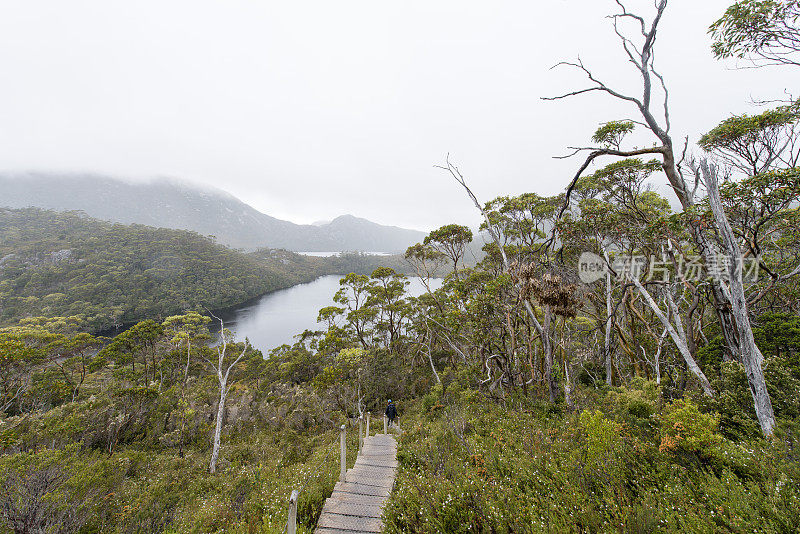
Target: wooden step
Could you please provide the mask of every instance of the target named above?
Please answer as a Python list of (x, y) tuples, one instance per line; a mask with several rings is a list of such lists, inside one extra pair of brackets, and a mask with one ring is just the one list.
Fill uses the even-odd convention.
[(319, 534), (332, 534), (379, 533), (382, 529), (382, 517), (383, 507), (393, 487), (397, 466), (397, 448), (395, 438), (390, 435), (375, 435), (367, 437), (352, 469), (346, 472), (344, 481), (337, 482), (331, 495), (324, 504), (315, 532)]

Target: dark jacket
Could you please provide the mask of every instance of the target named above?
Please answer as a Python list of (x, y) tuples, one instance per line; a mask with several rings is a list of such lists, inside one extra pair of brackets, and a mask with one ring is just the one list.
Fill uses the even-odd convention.
[(391, 420), (395, 419), (397, 415), (397, 411), (395, 405), (391, 402), (387, 407), (386, 411), (386, 415), (389, 420)]

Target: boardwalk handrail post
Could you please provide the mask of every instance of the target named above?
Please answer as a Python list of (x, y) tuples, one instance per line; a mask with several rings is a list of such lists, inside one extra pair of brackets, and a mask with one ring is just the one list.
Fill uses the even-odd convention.
[(359, 436), (358, 450), (359, 454), (361, 453), (363, 446), (363, 422), (364, 424), (363, 418), (364, 420), (363, 415), (359, 415), (359, 432), (358, 436)]
[(388, 434), (388, 419), (386, 415), (384, 414), (383, 420), (384, 426), (384, 434)]
[(293, 490), (290, 497), (289, 504), (289, 511), (286, 530), (287, 534), (296, 534), (297, 512), (297, 503), (299, 495), (298, 490)]
[(342, 424), (340, 428), (340, 481), (345, 482), (346, 474), (346, 425)]
[(367, 413), (366, 422), (366, 427), (365, 438), (370, 436), (370, 418), (371, 412), (368, 411)]

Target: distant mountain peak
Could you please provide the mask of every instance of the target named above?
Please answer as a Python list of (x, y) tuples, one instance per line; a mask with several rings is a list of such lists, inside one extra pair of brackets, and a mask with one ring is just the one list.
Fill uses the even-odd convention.
[(13, 208), (34, 207), (63, 211), (80, 210), (92, 217), (127, 224), (136, 223), (145, 225), (194, 231), (202, 235), (213, 235), (221, 243), (238, 249), (283, 248), (294, 251), (346, 251), (403, 252), (408, 246), (424, 239), (424, 232), (381, 225), (349, 214), (340, 216), (329, 222), (300, 225), (264, 214), (227, 192), (210, 186), (199, 185), (180, 178), (162, 177), (136, 181), (90, 173), (31, 173), (0, 174), (0, 205)]

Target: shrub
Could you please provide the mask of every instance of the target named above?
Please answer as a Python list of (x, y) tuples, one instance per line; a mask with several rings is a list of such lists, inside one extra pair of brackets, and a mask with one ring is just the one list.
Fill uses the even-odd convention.
[(697, 405), (687, 398), (671, 402), (662, 415), (660, 451), (671, 451), (680, 450), (695, 453), (701, 456), (709, 457), (715, 453), (723, 438), (717, 431), (719, 423), (719, 414), (700, 412)]

